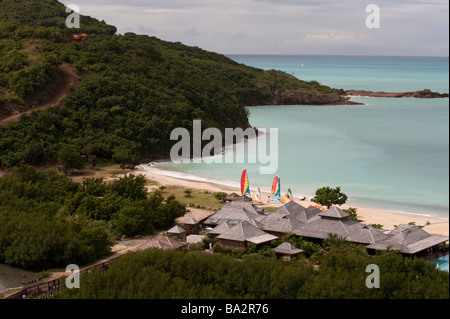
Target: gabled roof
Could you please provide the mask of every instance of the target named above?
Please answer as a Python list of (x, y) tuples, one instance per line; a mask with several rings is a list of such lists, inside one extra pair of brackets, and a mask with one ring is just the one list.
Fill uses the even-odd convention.
[(335, 206), (334, 206), (329, 209), (320, 213), (319, 212), (319, 216), (329, 218), (341, 219), (346, 218), (350, 216), (349, 214), (345, 212), (341, 209)]
[(386, 240), (367, 246), (370, 249), (383, 250), (389, 247), (394, 250), (398, 250), (402, 253), (409, 254), (414, 254), (449, 240), (449, 237), (443, 236), (432, 235), (415, 225), (408, 225), (402, 224), (387, 233), (388, 237)]
[(243, 221), (238, 224), (232, 227), (232, 228), (218, 236), (219, 239), (223, 239), (228, 240), (244, 242), (246, 241), (251, 243), (258, 244), (271, 241), (277, 239), (278, 237), (269, 234), (263, 231), (257, 227), (246, 221)]
[(187, 231), (185, 229), (177, 225), (173, 227), (166, 232), (168, 233), (173, 234), (177, 234), (184, 233)]
[(274, 249), (275, 252), (280, 254), (287, 255), (291, 256), (294, 255), (304, 252), (304, 250), (299, 249), (291, 244), (289, 243), (282, 243), (282, 244), (275, 248)]

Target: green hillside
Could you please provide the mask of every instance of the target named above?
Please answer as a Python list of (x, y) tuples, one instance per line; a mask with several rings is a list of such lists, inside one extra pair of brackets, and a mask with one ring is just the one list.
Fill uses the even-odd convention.
[[(24, 164), (56, 163), (63, 149), (75, 156), (81, 156), (92, 165), (99, 159), (122, 163), (136, 163), (140, 160), (166, 157), (173, 142), (169, 141), (170, 133), (176, 127), (191, 128), (193, 119), (201, 119), (203, 127), (216, 127), (222, 130), (227, 127), (249, 127), (245, 106), (288, 104), (337, 104), (348, 103), (342, 91), (323, 86), (316, 82), (304, 82), (280, 71), (265, 71), (241, 65), (222, 55), (177, 43), (169, 43), (153, 37), (128, 33), (117, 36), (115, 27), (86, 16), (81, 16), (81, 29), (68, 29), (65, 25), (67, 14), (64, 5), (54, 0), (0, 0), (0, 122), (0, 167), (6, 168)], [(34, 108), (41, 110), (22, 116), (20, 120), (11, 121), (11, 115), (23, 113)], [(86, 41), (78, 42), (72, 38), (75, 33), (87, 33)], [(58, 107), (48, 108), (56, 103)]]

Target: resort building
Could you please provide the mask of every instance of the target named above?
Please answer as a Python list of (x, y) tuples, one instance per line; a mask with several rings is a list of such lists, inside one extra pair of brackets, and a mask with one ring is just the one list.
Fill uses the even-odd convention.
[(199, 233), (199, 229), (200, 223), (195, 219), (191, 217), (186, 221), (183, 223), (185, 227), (186, 231), (186, 235), (197, 234)]
[(242, 221), (247, 221), (251, 223), (254, 223), (261, 220), (266, 217), (266, 216), (263, 210), (250, 202), (235, 201), (225, 203), (223, 207), (216, 212), (216, 213), (209, 217), (204, 221), (204, 225), (214, 227), (223, 223), (228, 223), (233, 226), (238, 224)]
[(245, 243), (251, 243), (259, 247), (276, 239), (278, 239), (278, 237), (267, 233), (262, 230), (256, 226), (252, 224), (247, 221), (242, 221), (235, 225), (228, 230), (224, 232), (217, 237), (219, 239), (219, 243), (223, 248), (238, 249), (245, 249)]
[(386, 239), (387, 237), (381, 231), (371, 227), (367, 227), (367, 226), (349, 218), (350, 215), (337, 207), (332, 207), (325, 211), (320, 211), (317, 218), (293, 231), (294, 234), (314, 241), (321, 241), (327, 239), (330, 234), (334, 234), (351, 242), (366, 244), (374, 243), (373, 238)]
[[(267, 213), (250, 202), (235, 201), (228, 202), (216, 213), (206, 219), (204, 223), (207, 227), (206, 231), (210, 236), (219, 238), (219, 243), (222, 247), (234, 249), (244, 249), (247, 242), (260, 247), (273, 240), (281, 237), (288, 232), (314, 242), (321, 242), (328, 238), (330, 234), (336, 235), (352, 243), (364, 245), (370, 253), (378, 250), (395, 249), (405, 255), (427, 256), (430, 252), (437, 251), (439, 245), (448, 241), (449, 237), (432, 235), (415, 225), (401, 225), (390, 231), (378, 229), (370, 225), (366, 225), (350, 219), (350, 215), (337, 207), (332, 207), (324, 212), (314, 207), (306, 208), (295, 202), (289, 202), (272, 213)], [(283, 245), (274, 250), (279, 254), (286, 258), (300, 252), (296, 248)]]
[(175, 226), (168, 230), (167, 233), (177, 238), (182, 242), (186, 242), (187, 233), (185, 229), (177, 225), (175, 225)]
[(388, 238), (365, 247), (369, 250), (383, 250), (390, 249), (397, 250), (404, 255), (411, 256), (424, 256), (428, 254), (439, 250), (439, 245), (448, 241), (449, 237), (444, 236), (432, 235), (415, 225), (407, 225), (403, 224), (398, 226), (393, 230), (386, 233)]

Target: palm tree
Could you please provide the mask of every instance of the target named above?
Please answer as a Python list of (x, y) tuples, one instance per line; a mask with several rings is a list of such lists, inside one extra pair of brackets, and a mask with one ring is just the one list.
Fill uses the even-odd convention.
[(332, 250), (336, 251), (340, 251), (348, 248), (350, 246), (349, 245), (348, 241), (344, 238), (339, 236), (340, 235), (330, 233), (329, 235), (328, 233), (328, 237), (323, 243), (324, 248), (328, 251)]

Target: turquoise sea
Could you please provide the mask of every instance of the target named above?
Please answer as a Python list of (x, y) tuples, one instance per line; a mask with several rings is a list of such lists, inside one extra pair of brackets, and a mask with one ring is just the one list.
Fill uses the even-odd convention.
[[(249, 108), (251, 125), (260, 128), (278, 128), (279, 140), (279, 170), (273, 175), (259, 175), (259, 164), (174, 164), (170, 162), (159, 163), (153, 168), (165, 170), (166, 174), (212, 181), (235, 186), (239, 185), (240, 175), (244, 168), (248, 169), (251, 191), (260, 188), (269, 192), (274, 175), (280, 175), (282, 192), (292, 189), (294, 195), (313, 196), (316, 189), (323, 186), (340, 186), (349, 197), (348, 203), (356, 206), (380, 208), (389, 211), (429, 215), (445, 218), (449, 218), (449, 99), (421, 99), (403, 98), (399, 99), (355, 97), (351, 99), (366, 104), (362, 106), (265, 106)], [(322, 56), (263, 56), (235, 55), (229, 57), (240, 63), (264, 69), (279, 69), (304, 80), (313, 80), (336, 88), (394, 92), (426, 89), (449, 93), (449, 58), (429, 57)]]

